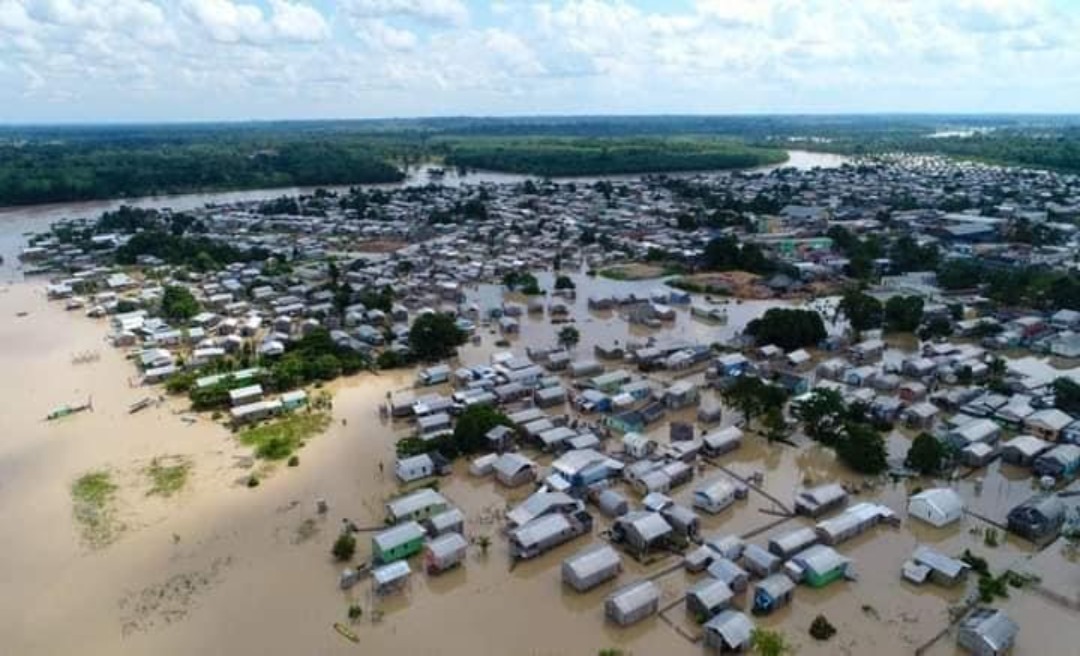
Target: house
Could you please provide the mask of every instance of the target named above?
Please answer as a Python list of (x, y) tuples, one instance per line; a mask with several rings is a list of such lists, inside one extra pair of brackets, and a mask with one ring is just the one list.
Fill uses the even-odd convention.
[(1007, 526), (1010, 531), (1035, 543), (1042, 543), (1047, 542), (1057, 537), (1066, 518), (1066, 505), (1055, 495), (1038, 495), (1029, 499), (1011, 510), (1007, 516)]
[(438, 492), (430, 488), (425, 487), (386, 503), (386, 514), (388, 522), (394, 524), (407, 520), (420, 521), (447, 510), (450, 506), (448, 500)]
[(876, 339), (869, 339), (854, 345), (849, 349), (849, 356), (856, 362), (868, 362), (880, 358), (883, 353), (885, 348), (885, 344), (883, 340), (875, 338)]
[(431, 537), (437, 537), (449, 533), (464, 533), (465, 517), (464, 513), (457, 508), (452, 507), (435, 515), (434, 515), (424, 522), (425, 527)]
[(537, 469), (536, 463), (519, 453), (503, 453), (493, 465), (496, 479), (506, 487), (517, 487), (535, 480)]
[(756, 544), (749, 544), (744, 550), (742, 556), (742, 561), (743, 567), (753, 575), (763, 578), (779, 571), (783, 563), (780, 558), (763, 547)]
[(738, 449), (741, 445), (743, 435), (743, 431), (739, 428), (735, 426), (726, 428), (708, 433), (702, 438), (704, 452), (711, 456), (718, 456)]
[(433, 452), (400, 459), (395, 463), (395, 474), (401, 482), (407, 483), (431, 476), (447, 474), (451, 464), (441, 455), (437, 452)]
[(1003, 461), (1021, 467), (1031, 467), (1038, 456), (1050, 449), (1054, 445), (1033, 435), (1020, 435), (1004, 443), (1001, 448), (1000, 454)]
[(982, 418), (969, 421), (955, 428), (947, 434), (946, 440), (954, 449), (961, 449), (975, 443), (983, 443), (991, 445), (996, 443), (1001, 433), (1001, 428), (996, 423), (989, 419)]
[(658, 512), (638, 511), (632, 511), (617, 519), (611, 529), (613, 541), (626, 545), (629, 549), (639, 557), (643, 556), (653, 550), (665, 545), (674, 533), (673, 529), (663, 517)]
[(438, 412), (436, 413), (417, 417), (417, 436), (425, 440), (431, 440), (442, 435), (448, 434), (452, 432), (451, 416), (445, 412)]
[(551, 492), (540, 490), (531, 495), (524, 501), (506, 513), (506, 519), (509, 527), (513, 528), (523, 526), (539, 518), (552, 514), (571, 514), (584, 508), (582, 502), (563, 492)]
[(619, 517), (629, 512), (629, 501), (622, 494), (615, 490), (611, 489), (607, 489), (600, 492), (596, 499), (596, 504), (601, 513), (606, 517), (611, 518)]
[(829, 483), (812, 488), (804, 489), (797, 494), (794, 505), (796, 513), (814, 518), (818, 517), (832, 510), (843, 506), (847, 502), (848, 494), (839, 483)]
[(414, 521), (407, 521), (375, 534), (372, 539), (372, 556), (374, 561), (378, 563), (390, 563), (394, 561), (404, 559), (421, 552), (426, 534), (420, 524)]
[(734, 610), (728, 609), (722, 611), (706, 623), (703, 628), (705, 646), (720, 653), (741, 652), (749, 648), (751, 635), (754, 629), (754, 625), (744, 613)]
[(879, 504), (864, 502), (850, 507), (838, 516), (819, 522), (815, 528), (822, 542), (827, 545), (835, 545), (852, 538), (860, 534), (880, 522), (899, 523), (894, 513), (888, 507)]
[[(700, 509), (711, 514), (719, 513), (734, 503), (739, 497), (736, 484), (729, 479), (721, 477), (705, 483), (693, 491), (693, 507)], [(745, 496), (745, 491), (742, 496)]]
[(982, 442), (976, 442), (968, 445), (959, 450), (958, 459), (962, 465), (973, 468), (979, 468), (987, 466), (997, 455), (997, 447), (991, 444)]
[(916, 518), (938, 528), (946, 526), (960, 520), (964, 511), (964, 503), (959, 494), (950, 488), (931, 488), (918, 493), (910, 497), (907, 508), (909, 516)]
[(715, 362), (717, 373), (722, 377), (735, 377), (743, 375), (750, 368), (750, 361), (743, 355), (739, 353), (732, 353), (718, 357)]
[(909, 561), (905, 562), (902, 568), (902, 575), (904, 579), (920, 585), (929, 579), (940, 585), (951, 587), (956, 585), (965, 579), (970, 568), (966, 562), (946, 556), (937, 551), (925, 546), (918, 546)]
[(981, 607), (976, 609), (959, 623), (957, 637), (957, 643), (960, 648), (976, 656), (1003, 656), (1009, 652), (1014, 644), (1019, 628), (1002, 610)]
[(578, 592), (585, 592), (609, 580), (616, 578), (622, 572), (622, 565), (621, 558), (616, 550), (607, 544), (596, 544), (581, 550), (563, 561), (561, 570), (562, 574), (562, 581)]
[(782, 573), (776, 573), (758, 582), (754, 587), (752, 607), (754, 613), (760, 615), (769, 614), (791, 602), (793, 597), (795, 586), (794, 582), (786, 575)]
[(458, 565), (464, 561), (468, 547), (468, 542), (460, 533), (450, 532), (439, 536), (428, 542), (424, 549), (423, 559), (425, 570), (430, 574), (442, 573)]
[(678, 381), (670, 386), (666, 391), (664, 395), (664, 403), (668, 409), (677, 409), (689, 406), (697, 403), (699, 399), (699, 392), (697, 386), (693, 383), (689, 381)]
[(926, 401), (922, 401), (912, 404), (901, 412), (900, 419), (910, 428), (924, 430), (930, 428), (940, 411), (934, 404)]
[(1071, 416), (1056, 408), (1047, 408), (1030, 413), (1023, 421), (1024, 427), (1034, 435), (1049, 441), (1057, 441), (1062, 430), (1074, 420)]
[(687, 611), (694, 617), (702, 621), (713, 617), (730, 606), (734, 595), (733, 591), (722, 581), (707, 576), (688, 590), (684, 598)]
[(683, 558), (683, 564), (684, 568), (687, 572), (696, 573), (701, 571), (708, 567), (716, 557), (716, 554), (706, 546), (702, 545), (685, 554)]
[(628, 626), (644, 619), (654, 614), (658, 611), (661, 594), (660, 588), (653, 582), (649, 580), (643, 580), (621, 588), (607, 597), (604, 604), (605, 616), (620, 626)]
[(1053, 328), (1060, 330), (1071, 330), (1080, 327), (1080, 312), (1070, 309), (1061, 309), (1054, 313), (1050, 318), (1050, 323)]
[(828, 546), (819, 544), (811, 547), (793, 556), (786, 566), (787, 573), (795, 580), (807, 583), (810, 587), (819, 588), (846, 577), (851, 561)]
[(591, 448), (569, 450), (551, 463), (551, 470), (569, 482), (573, 488), (584, 488), (618, 476), (624, 469), (623, 463)]
[(375, 593), (379, 595), (385, 595), (400, 589), (407, 583), (411, 574), (411, 570), (407, 562), (399, 560), (376, 568), (372, 570), (372, 583)]
[(534, 399), (537, 407), (548, 408), (561, 405), (565, 403), (567, 398), (566, 390), (560, 384), (555, 386), (538, 389), (534, 393)]
[(485, 435), (485, 439), (488, 448), (497, 453), (501, 453), (510, 449), (513, 444), (515, 433), (514, 429), (504, 425), (497, 425), (489, 430)]
[(1054, 446), (1034, 459), (1032, 468), (1034, 473), (1039, 476), (1048, 476), (1058, 480), (1068, 480), (1074, 478), (1080, 470), (1080, 446), (1066, 443)]
[(787, 559), (813, 545), (818, 543), (820, 539), (817, 532), (813, 528), (803, 527), (779, 535), (769, 540), (768, 545), (768, 550), (782, 559)]
[(729, 558), (718, 556), (709, 564), (707, 569), (709, 576), (724, 582), (730, 589), (736, 593), (740, 593), (747, 589), (750, 577), (748, 572)]
[(563, 514), (559, 513), (546, 515), (513, 529), (509, 534), (511, 556), (518, 560), (534, 558), (564, 543), (592, 530), (592, 518), (586, 511), (578, 511), (571, 514)]
[(445, 383), (450, 380), (451, 372), (449, 365), (441, 364), (421, 370), (418, 375), (418, 384), (428, 386)]
[(661, 515), (668, 523), (672, 528), (675, 533), (689, 540), (694, 540), (698, 538), (700, 526), (700, 522), (696, 514), (689, 508), (682, 505), (671, 503), (659, 511)]
[(717, 555), (732, 561), (738, 560), (741, 556), (746, 547), (745, 541), (737, 535), (715, 535), (704, 540), (704, 545), (711, 550)]

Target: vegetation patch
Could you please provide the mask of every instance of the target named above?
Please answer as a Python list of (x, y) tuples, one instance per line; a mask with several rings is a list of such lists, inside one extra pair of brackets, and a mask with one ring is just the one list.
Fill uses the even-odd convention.
[(112, 475), (107, 471), (101, 470), (87, 473), (76, 480), (71, 489), (75, 518), (81, 528), (82, 536), (86, 543), (95, 548), (106, 546), (116, 539), (123, 526), (115, 517), (115, 497), (118, 487), (112, 480)]
[(191, 461), (183, 456), (166, 456), (154, 458), (144, 472), (150, 480), (151, 486), (146, 495), (155, 496), (169, 497), (183, 489), (187, 483), (192, 466)]
[(665, 274), (665, 269), (660, 266), (641, 263), (630, 263), (626, 264), (616, 265), (600, 270), (599, 276), (614, 280), (642, 280), (653, 279), (661, 277)]
[(268, 460), (282, 460), (288, 458), (305, 440), (322, 432), (327, 428), (330, 422), (330, 414), (323, 412), (305, 412), (291, 415), (244, 431), (239, 434), (239, 439), (242, 444), (253, 447), (256, 457)]

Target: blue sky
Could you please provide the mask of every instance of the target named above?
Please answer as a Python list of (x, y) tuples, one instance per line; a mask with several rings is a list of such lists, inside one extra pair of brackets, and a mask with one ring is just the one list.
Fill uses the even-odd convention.
[(466, 115), (707, 113), (994, 112), (1080, 113), (1080, 0), (572, 0), (479, 2), (466, 0), (0, 0), (0, 122), (172, 121)]

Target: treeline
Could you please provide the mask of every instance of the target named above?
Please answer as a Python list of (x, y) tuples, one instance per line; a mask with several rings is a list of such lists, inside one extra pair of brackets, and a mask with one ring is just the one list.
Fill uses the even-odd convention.
[(0, 143), (0, 205), (13, 205), (86, 200), (200, 191), (304, 185), (333, 185), (393, 182), (403, 179), (404, 173), (386, 160), (384, 150), (361, 139), (348, 140), (282, 141), (266, 139), (216, 142), (155, 143), (140, 141), (132, 145), (121, 141)]
[(704, 138), (658, 139), (532, 138), (512, 139), (478, 138), (448, 142), (447, 163), (461, 168), (494, 170), (549, 177), (560, 176), (604, 175), (745, 168), (784, 161), (787, 155), (781, 150), (748, 147), (735, 142)]
[(1049, 310), (1080, 307), (1080, 276), (1072, 272), (1048, 269), (1044, 267), (1011, 267), (974, 259), (946, 260), (938, 269), (938, 283), (944, 290), (953, 291), (979, 289), (991, 300), (1007, 305), (1021, 306)]
[(140, 256), (152, 256), (172, 265), (187, 266), (200, 271), (214, 271), (225, 265), (236, 262), (264, 261), (271, 255), (270, 251), (261, 248), (241, 249), (233, 246), (227, 242), (200, 236), (180, 236), (167, 232), (156, 230), (147, 230), (136, 234), (126, 243), (120, 246), (116, 252), (116, 262), (123, 265), (135, 265)]

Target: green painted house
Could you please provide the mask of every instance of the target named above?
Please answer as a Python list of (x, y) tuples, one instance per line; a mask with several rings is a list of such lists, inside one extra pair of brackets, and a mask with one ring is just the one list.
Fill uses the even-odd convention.
[(811, 587), (816, 588), (824, 587), (835, 581), (846, 577), (850, 561), (830, 547), (823, 545), (815, 545), (797, 554), (791, 559), (803, 572), (802, 581)]
[(424, 529), (415, 521), (409, 521), (397, 525), (376, 534), (372, 539), (372, 548), (373, 560), (379, 563), (388, 563), (407, 558), (422, 551), (424, 545), (425, 533)]

